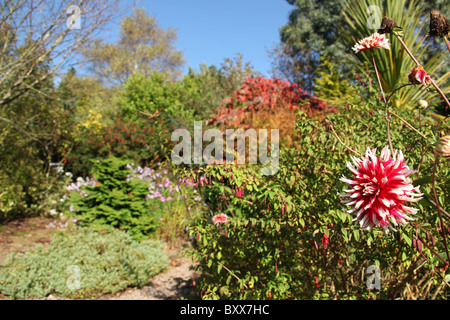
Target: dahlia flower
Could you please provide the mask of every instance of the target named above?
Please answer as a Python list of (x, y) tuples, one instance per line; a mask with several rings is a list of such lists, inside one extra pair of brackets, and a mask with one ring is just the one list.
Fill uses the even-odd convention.
[(413, 84), (421, 84), (427, 86), (431, 83), (431, 78), (426, 72), (422, 66), (416, 66), (408, 75), (409, 81)]
[(384, 48), (390, 50), (390, 45), (389, 40), (390, 39), (386, 38), (385, 34), (374, 33), (374, 34), (359, 41), (352, 49), (357, 53), (367, 49), (378, 48)]
[(359, 221), (361, 227), (366, 230), (371, 230), (374, 226), (383, 228), (386, 233), (391, 229), (395, 231), (392, 225), (396, 226), (404, 224), (408, 224), (406, 220), (414, 220), (406, 214), (416, 214), (419, 210), (412, 207), (406, 206), (404, 202), (416, 202), (420, 200), (422, 195), (417, 193), (420, 187), (414, 187), (411, 181), (408, 177), (415, 172), (406, 165), (402, 152), (395, 152), (392, 158), (389, 148), (386, 147), (382, 149), (379, 159), (376, 155), (376, 149), (371, 150), (368, 147), (365, 157), (361, 158), (351, 157), (355, 167), (348, 161), (347, 166), (354, 175), (350, 180), (344, 176), (340, 180), (350, 185), (352, 189), (344, 190), (346, 193), (339, 196), (349, 199), (341, 201), (348, 206), (354, 206), (346, 212), (356, 215), (353, 221)]
[(228, 216), (226, 214), (220, 213), (222, 214), (215, 215), (212, 219), (214, 224), (221, 223), (226, 223), (228, 219)]

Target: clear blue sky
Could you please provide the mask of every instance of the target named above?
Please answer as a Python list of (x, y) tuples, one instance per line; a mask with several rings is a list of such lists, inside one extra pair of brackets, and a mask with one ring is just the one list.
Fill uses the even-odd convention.
[(275, 44), (279, 42), (279, 29), (288, 22), (288, 14), (294, 8), (284, 0), (141, 0), (137, 7), (144, 8), (149, 15), (153, 15), (161, 26), (165, 29), (171, 27), (177, 29), (178, 39), (175, 46), (182, 51), (186, 62), (186, 72), (189, 66), (197, 70), (201, 63), (219, 66), (225, 59), (234, 57), (237, 53), (241, 53), (245, 62), (250, 62), (256, 70), (266, 75), (270, 75), (271, 62), (267, 50), (273, 48)]

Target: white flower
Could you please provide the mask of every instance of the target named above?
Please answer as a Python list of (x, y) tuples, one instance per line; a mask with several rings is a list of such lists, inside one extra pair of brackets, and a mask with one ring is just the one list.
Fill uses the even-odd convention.
[(375, 33), (370, 36), (359, 41), (352, 49), (357, 53), (367, 49), (378, 48), (384, 48), (388, 50), (390, 50), (390, 45), (389, 40), (390, 39), (386, 38), (385, 34), (384, 34)]

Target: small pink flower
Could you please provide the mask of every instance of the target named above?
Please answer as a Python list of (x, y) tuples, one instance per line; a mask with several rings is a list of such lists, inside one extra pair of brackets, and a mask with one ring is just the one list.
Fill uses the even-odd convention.
[(239, 187), (237, 187), (237, 191), (236, 195), (239, 199), (240, 198), (243, 196), (243, 192), (241, 188)]
[(355, 52), (356, 53), (358, 53), (367, 49), (378, 48), (384, 48), (390, 50), (390, 45), (389, 40), (390, 39), (386, 38), (385, 34), (384, 34), (375, 33), (370, 36), (361, 40), (352, 48)]
[(226, 214), (220, 213), (222, 214), (215, 215), (212, 219), (214, 224), (222, 223), (226, 223), (228, 219), (228, 216)]
[(432, 82), (431, 78), (426, 72), (423, 68), (422, 66), (416, 66), (408, 75), (409, 81), (413, 84), (421, 84), (425, 86), (427, 86)]
[(354, 207), (347, 212), (356, 215), (353, 221), (358, 221), (363, 229), (370, 230), (375, 226), (383, 228), (386, 233), (391, 229), (395, 231), (392, 225), (407, 224), (407, 220), (414, 220), (405, 213), (414, 214), (419, 210), (405, 205), (404, 202), (418, 202), (423, 194), (418, 194), (419, 188), (413, 186), (409, 176), (417, 171), (412, 170), (406, 165), (402, 152), (395, 152), (392, 158), (388, 146), (381, 151), (380, 158), (376, 157), (376, 149), (373, 150), (367, 149), (365, 157), (361, 159), (351, 157), (355, 167), (348, 161), (347, 166), (354, 175), (353, 178), (349, 179), (343, 176), (340, 180), (350, 185), (351, 189), (345, 190), (346, 194), (341, 194), (340, 196), (348, 199), (341, 202)]

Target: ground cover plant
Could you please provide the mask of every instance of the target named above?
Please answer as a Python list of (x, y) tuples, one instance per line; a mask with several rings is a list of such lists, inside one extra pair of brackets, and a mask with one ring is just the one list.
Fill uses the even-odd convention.
[(168, 258), (163, 252), (162, 243), (155, 241), (135, 242), (128, 233), (112, 228), (104, 228), (100, 230), (94, 230), (90, 228), (81, 228), (73, 225), (68, 232), (59, 232), (52, 236), (51, 244), (39, 244), (25, 253), (13, 255), (4, 268), (0, 270), (1, 293), (10, 298), (44, 298), (51, 294), (62, 297), (91, 299), (104, 294), (117, 292), (131, 286), (140, 287), (148, 283), (149, 279), (167, 268)]

